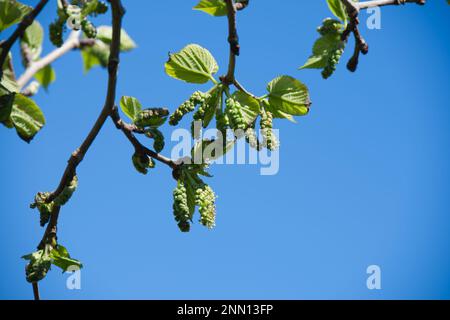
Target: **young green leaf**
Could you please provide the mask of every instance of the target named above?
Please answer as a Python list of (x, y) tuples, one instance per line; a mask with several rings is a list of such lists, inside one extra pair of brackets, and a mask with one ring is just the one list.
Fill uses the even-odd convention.
[(44, 36), (44, 32), (42, 27), (40, 23), (35, 20), (25, 31), (23, 36), (21, 39), (21, 44), (26, 44), (31, 54), (31, 58), (34, 60), (38, 59), (42, 51), (42, 45)]
[(15, 0), (2, 0), (0, 3), (0, 32), (15, 24), (20, 22), (26, 14), (28, 14), (32, 9), (32, 8), (21, 3)]
[[(97, 28), (97, 39), (105, 43), (106, 44), (110, 45), (112, 41), (112, 27), (110, 26), (101, 26)], [(136, 48), (136, 44), (126, 31), (122, 29), (121, 32), (121, 37), (120, 50), (123, 51), (130, 51), (135, 48)]]
[(64, 246), (58, 244), (57, 247), (50, 252), (50, 256), (52, 260), (52, 264), (62, 269), (63, 272), (65, 272), (71, 268), (75, 267), (79, 269), (81, 269), (83, 266), (81, 262), (75, 259), (71, 258), (67, 250)]
[(135, 121), (136, 117), (137, 114), (142, 110), (142, 106), (138, 99), (128, 96), (123, 96), (120, 101), (120, 106), (123, 113), (129, 118), (133, 121)]
[(344, 5), (341, 0), (327, 0), (328, 6), (331, 12), (338, 18), (342, 21), (346, 23), (347, 19), (347, 16), (346, 11)]
[(328, 62), (330, 55), (334, 52), (335, 48), (339, 46), (342, 41), (339, 34), (330, 34), (320, 37), (315, 43), (313, 47), (313, 53), (308, 60), (300, 69), (321, 69), (325, 68)]
[(165, 65), (165, 70), (168, 75), (176, 79), (191, 83), (203, 84), (214, 78), (212, 77), (218, 70), (218, 66), (216, 61), (212, 55), (207, 49), (195, 44), (190, 44), (184, 48), (178, 53), (170, 54), (168, 62)]
[(291, 115), (296, 115), (300, 116), (305, 115), (309, 112), (310, 103), (309, 93), (307, 87), (299, 81), (289, 76), (281, 76), (273, 80), (268, 84), (267, 89), (269, 92), (269, 104), (275, 109)]
[(241, 112), (244, 119), (245, 123), (249, 126), (253, 123), (258, 116), (260, 111), (260, 106), (259, 101), (247, 94), (241, 91), (236, 91), (232, 96), (234, 100), (238, 101), (241, 106)]
[(54, 70), (51, 65), (47, 65), (42, 69), (38, 71), (35, 75), (35, 79), (47, 90), (50, 84), (54, 82), (56, 79), (56, 74)]
[(223, 16), (227, 15), (228, 10), (225, 1), (221, 0), (202, 0), (192, 9), (202, 11), (213, 16)]
[(20, 138), (29, 143), (39, 131), (43, 127), (45, 123), (45, 119), (43, 114), (41, 110), (34, 101), (20, 94), (16, 94), (15, 97), (11, 114), (11, 119), (14, 126)]

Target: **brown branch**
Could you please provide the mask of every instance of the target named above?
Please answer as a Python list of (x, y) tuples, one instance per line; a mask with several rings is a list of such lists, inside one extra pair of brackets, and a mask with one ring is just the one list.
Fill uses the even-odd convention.
[(116, 106), (112, 111), (110, 115), (112, 120), (117, 128), (117, 129), (121, 130), (134, 147), (137, 153), (146, 155), (158, 161), (167, 165), (174, 170), (179, 166), (174, 162), (174, 161), (155, 152), (149, 149), (140, 143), (138, 139), (135, 137), (134, 133), (144, 133), (144, 131), (131, 124), (124, 122), (120, 117)]
[(35, 300), (40, 300), (39, 287), (37, 282), (33, 282), (32, 284), (33, 290), (34, 301)]
[(77, 167), (81, 162), (100, 131), (111, 112), (114, 107), (116, 94), (117, 72), (119, 63), (121, 30), (122, 18), (125, 12), (123, 8), (120, 0), (110, 0), (112, 8), (113, 22), (113, 35), (110, 50), (110, 54), (108, 66), (108, 71), (109, 75), (107, 93), (104, 106), (98, 118), (87, 136), (79, 148), (74, 151), (68, 161), (68, 163), (57, 189), (51, 193), (47, 200), (48, 203), (53, 201), (60, 194), (73, 178)]
[(221, 78), (222, 82), (227, 85), (231, 84), (234, 82), (236, 63), (236, 58), (240, 53), (239, 37), (238, 36), (236, 22), (236, 8), (234, 0), (225, 0), (227, 5), (228, 31), (228, 41), (230, 45), (230, 51), (228, 69), (227, 75)]
[[(16, 41), (22, 36), (25, 31), (33, 22), (45, 6), (50, 0), (41, 0), (32, 11), (25, 16), (16, 29), (7, 40), (0, 45), (1, 52), (0, 53), (0, 66), (3, 66), (9, 52)], [(3, 76), (3, 71), (0, 67), (0, 80)]]
[[(125, 11), (120, 0), (109, 0), (112, 8), (112, 24), (113, 32), (110, 50), (110, 54), (108, 68), (108, 87), (104, 106), (99, 116), (91, 130), (80, 147), (72, 153), (60, 182), (57, 188), (46, 200), (49, 202), (53, 201), (64, 189), (74, 177), (77, 167), (81, 162), (87, 152), (99, 133), (103, 125), (114, 107), (116, 93), (117, 77), (117, 72), (119, 63), (122, 19)], [(49, 242), (54, 243), (53, 240), (56, 240), (57, 225), (59, 216), (60, 206), (55, 206), (43, 237), (38, 246), (40, 248)], [(35, 289), (34, 283), (32, 288)]]
[(356, 3), (355, 4), (358, 8), (359, 9), (366, 9), (376, 7), (391, 5), (403, 5), (407, 3), (415, 3), (419, 5), (424, 5), (426, 2), (426, 0), (371, 0), (373, 1), (368, 1)]
[(341, 0), (345, 8), (350, 20), (341, 37), (342, 41), (347, 42), (351, 33), (353, 33), (355, 40), (355, 47), (354, 52), (347, 64), (347, 69), (352, 72), (355, 72), (357, 68), (360, 54), (367, 54), (369, 50), (369, 46), (359, 31), (359, 14), (360, 10), (375, 7), (391, 5), (403, 5), (407, 3), (415, 3), (421, 5), (425, 4), (427, 0), (374, 0), (362, 2), (354, 2), (351, 0)]

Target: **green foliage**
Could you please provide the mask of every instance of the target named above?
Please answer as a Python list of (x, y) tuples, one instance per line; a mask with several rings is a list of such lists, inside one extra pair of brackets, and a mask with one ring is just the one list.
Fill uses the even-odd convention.
[(280, 111), (287, 114), (297, 116), (303, 116), (308, 114), (310, 105), (311, 104), (307, 87), (299, 81), (289, 76), (282, 76), (276, 78), (269, 83), (267, 87), (270, 109), (276, 112)]
[(225, 1), (221, 0), (200, 0), (200, 2), (192, 9), (197, 10), (199, 10), (207, 13), (213, 16), (223, 16), (227, 15), (228, 10)]
[(153, 147), (156, 152), (159, 153), (164, 149), (165, 143), (165, 139), (163, 134), (162, 133), (162, 132), (155, 128), (147, 128), (145, 134), (148, 138), (150, 138), (154, 140)]
[(173, 200), (174, 198), (173, 209), (175, 219), (178, 224), (179, 229), (183, 232), (190, 232), (190, 226), (191, 216), (189, 207), (188, 203), (188, 199), (187, 190), (182, 180), (178, 180), (177, 186), (173, 192)]
[[(96, 29), (97, 34), (96, 35), (97, 39), (94, 45), (88, 46), (83, 47), (81, 51), (83, 60), (84, 67), (84, 71), (87, 72), (94, 67), (98, 65), (104, 68), (108, 66), (110, 50), (110, 47), (112, 39), (112, 28), (109, 26), (101, 26)], [(136, 44), (131, 37), (127, 34), (125, 30), (121, 30), (121, 37), (120, 50), (123, 52), (127, 52), (132, 50), (136, 48)]]
[(322, 74), (323, 78), (326, 79), (330, 77), (336, 69), (336, 67), (345, 49), (345, 42), (340, 39), (343, 31), (344, 26), (339, 21), (327, 18), (317, 30), (321, 36), (315, 43), (313, 47), (313, 53), (301, 68), (302, 69), (310, 68), (319, 69), (323, 69)]
[(15, 0), (0, 0), (0, 32), (12, 26), (13, 25), (18, 23), (32, 10), (31, 7), (25, 5)]
[(168, 110), (164, 108), (150, 108), (139, 111), (134, 118), (134, 124), (140, 128), (157, 128), (165, 123), (169, 114)]
[(9, 119), (11, 124), (13, 125), (17, 132), (20, 138), (27, 142), (30, 142), (45, 124), (45, 118), (41, 110), (34, 101), (27, 97), (20, 94), (14, 94), (14, 100), (13, 105)]
[(178, 124), (186, 114), (187, 114), (194, 111), (196, 106), (200, 104), (202, 104), (206, 101), (206, 97), (204, 92), (197, 91), (193, 93), (189, 99), (182, 103), (170, 117), (169, 122), (170, 125), (174, 126)]
[(48, 89), (49, 85), (56, 81), (56, 74), (54, 70), (51, 65), (47, 65), (42, 69), (37, 72), (34, 77), (39, 83), (41, 85), (45, 88), (43, 89)]
[(218, 70), (218, 66), (216, 61), (212, 55), (207, 49), (195, 44), (191, 44), (182, 49), (179, 53), (171, 54), (170, 53), (168, 62), (165, 65), (165, 70), (168, 75), (176, 79), (191, 83), (201, 84), (206, 83), (213, 78), (213, 76)]
[(71, 198), (73, 194), (76, 190), (78, 186), (78, 178), (75, 174), (74, 176), (69, 184), (64, 189), (62, 193), (56, 197), (54, 201), (53, 201), (55, 205), (60, 206), (64, 206)]
[(142, 106), (138, 99), (128, 96), (123, 96), (120, 101), (120, 106), (123, 113), (129, 118), (133, 121), (135, 120), (137, 114), (142, 110)]
[(145, 175), (148, 174), (148, 169), (151, 169), (155, 167), (155, 164), (153, 160), (145, 154), (139, 152), (135, 152), (132, 157), (132, 162), (136, 170), (140, 173)]
[(52, 265), (54, 265), (62, 269), (63, 272), (65, 272), (71, 267), (83, 268), (81, 262), (75, 259), (71, 258), (67, 250), (64, 246), (58, 244), (54, 247), (50, 244), (46, 244), (44, 248), (30, 254), (21, 257), (29, 262), (26, 267), (26, 277), (27, 281), (31, 283), (40, 281), (45, 278)]
[(54, 202), (47, 203), (46, 201), (48, 198), (50, 194), (49, 192), (41, 193), (39, 191), (35, 197), (35, 201), (29, 207), (33, 209), (37, 208), (40, 214), (40, 226), (43, 227), (49, 222), (50, 218), (55, 206)]
[(263, 111), (265, 112), (262, 112), (260, 123), (260, 127), (262, 131), (263, 139), (263, 146), (272, 151), (276, 150), (278, 147), (278, 143), (277, 139), (272, 130), (273, 128), (273, 118), (272, 114), (268, 111)]
[(42, 51), (42, 47), (44, 36), (44, 31), (40, 23), (35, 20), (25, 31), (21, 40), (21, 44), (25, 44), (28, 48), (30, 52), (32, 61), (36, 61), (40, 56)]
[(344, 4), (343, 4), (341, 0), (327, 0), (328, 6), (331, 11), (337, 18), (346, 23), (347, 21), (347, 15)]
[(186, 232), (190, 231), (190, 225), (192, 221), (196, 205), (199, 209), (200, 217), (200, 222), (205, 226), (212, 229), (215, 225), (215, 218), (216, 214), (215, 205), (216, 196), (211, 188), (203, 182), (199, 175), (208, 176), (210, 175), (204, 170), (206, 169), (205, 165), (187, 164), (183, 164), (179, 169), (178, 167), (176, 174), (179, 178), (178, 179), (177, 186), (174, 190), (173, 194), (174, 198), (174, 202), (173, 207), (175, 219), (181, 231)]
[(45, 248), (37, 251), (28, 255), (21, 257), (29, 262), (26, 267), (26, 280), (31, 283), (40, 281), (44, 279), (51, 267), (52, 261), (51, 251), (52, 249), (50, 245), (46, 245)]

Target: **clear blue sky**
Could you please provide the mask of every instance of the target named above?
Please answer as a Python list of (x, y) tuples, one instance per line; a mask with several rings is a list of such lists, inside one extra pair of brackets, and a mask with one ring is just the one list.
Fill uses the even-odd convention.
[[(80, 182), (78, 192), (61, 213), (59, 239), (86, 266), (82, 271), (82, 290), (70, 291), (65, 288), (67, 276), (55, 268), (41, 284), (42, 297), (52, 299), (170, 299), (258, 298), (307, 299), (450, 298), (450, 186), (449, 33), (450, 8), (444, 0), (430, 1), (424, 8), (414, 5), (382, 9), (382, 30), (362, 30), (370, 46), (370, 54), (362, 58), (358, 73), (350, 74), (342, 63), (334, 77), (327, 81), (322, 80), (318, 71), (297, 71), (309, 55), (320, 21), (329, 15), (325, 1), (303, 1), (289, 0), (279, 4), (272, 1), (254, 1), (238, 18), (242, 50), (237, 69), (237, 78), (256, 94), (264, 95), (266, 83), (279, 74), (291, 74), (309, 86), (314, 104), (310, 114), (296, 125), (277, 120), (282, 142), (279, 175), (261, 177), (258, 166), (218, 166), (211, 168), (215, 178), (208, 180), (219, 196), (217, 226), (212, 232), (196, 223), (189, 234), (179, 233), (172, 215), (172, 190), (175, 184), (168, 169), (161, 165), (147, 177), (137, 174), (131, 164), (132, 147), (109, 121), (78, 170)], [(0, 128), (1, 153), (0, 162), (1, 191), (0, 196), (0, 298), (32, 298), (31, 286), (24, 279), (24, 261), (19, 257), (33, 250), (42, 234), (37, 213), (27, 208), (36, 192), (51, 190), (57, 185), (69, 155), (80, 143), (94, 122), (103, 104), (107, 77), (104, 70), (96, 69), (84, 76), (79, 52), (73, 52), (54, 64), (58, 80), (46, 94), (43, 90), (35, 99), (45, 112), (48, 124), (29, 146), (19, 140), (13, 131)], [(169, 51), (177, 51), (189, 43), (197, 43), (210, 49), (225, 72), (227, 63), (226, 20), (191, 10), (196, 1), (124, 1), (127, 9), (124, 26), (140, 47), (123, 57), (119, 75), (118, 95), (134, 95), (146, 106), (167, 106), (173, 109), (195, 90), (204, 88), (174, 80), (165, 75), (163, 66)], [(380, 265), (382, 272), (382, 291), (371, 291), (366, 288), (366, 267), (373, 264)], [(55, 18), (54, 3), (39, 18), (46, 25)], [(53, 49), (46, 40), (45, 51)], [(98, 24), (109, 22), (109, 16), (104, 18)]]

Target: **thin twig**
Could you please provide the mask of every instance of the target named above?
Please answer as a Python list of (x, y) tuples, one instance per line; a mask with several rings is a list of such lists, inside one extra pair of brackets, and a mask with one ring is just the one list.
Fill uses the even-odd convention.
[(32, 283), (33, 291), (34, 300), (38, 301), (39, 299), (40, 301), (40, 296), (38, 282), (34, 282)]
[(106, 98), (104, 106), (98, 118), (87, 136), (79, 148), (74, 151), (68, 161), (68, 163), (57, 189), (46, 199), (48, 203), (53, 201), (57, 196), (61, 194), (64, 189), (74, 177), (76, 168), (83, 159), (85, 155), (96, 138), (112, 110), (115, 103), (117, 78), (117, 73), (119, 62), (121, 29), (123, 13), (125, 13), (120, 0), (109, 0), (112, 6), (113, 24), (113, 31), (108, 68), (109, 77), (108, 78), (108, 86)]
[(92, 45), (95, 43), (92, 41), (83, 41), (86, 39), (80, 39), (80, 31), (72, 31), (68, 38), (65, 42), (61, 47), (57, 48), (44, 57), (37, 61), (29, 61), (27, 68), (17, 81), (17, 83), (20, 89), (24, 88), (27, 84), (34, 76), (37, 72), (49, 65), (58, 59), (65, 54), (84, 45)]
[(129, 124), (125, 122), (121, 119), (116, 106), (112, 111), (110, 116), (112, 120), (118, 129), (122, 131), (127, 138), (131, 143), (135, 149), (135, 151), (141, 154), (144, 154), (158, 161), (167, 165), (171, 168), (175, 170), (178, 166), (174, 161), (149, 149), (140, 143), (133, 133), (144, 133), (140, 129), (133, 125)]
[[(0, 45), (1, 50), (0, 55), (0, 66), (3, 66), (6, 59), (12, 47), (17, 40), (23, 35), (25, 31), (33, 22), (45, 6), (50, 0), (41, 0), (31, 12), (26, 15), (15, 30), (7, 40)], [(0, 68), (0, 79), (2, 78), (3, 72), (2, 68)]]
[(223, 82), (227, 85), (231, 84), (234, 82), (236, 63), (236, 58), (240, 53), (239, 37), (238, 36), (236, 22), (236, 9), (234, 0), (225, 0), (227, 5), (228, 31), (228, 40), (230, 47), (228, 70), (227, 75), (221, 78)]
[(356, 3), (354, 4), (361, 10), (376, 7), (391, 5), (403, 5), (407, 3), (415, 3), (419, 5), (424, 5), (426, 2), (426, 0), (371, 0), (373, 1), (368, 1)]

